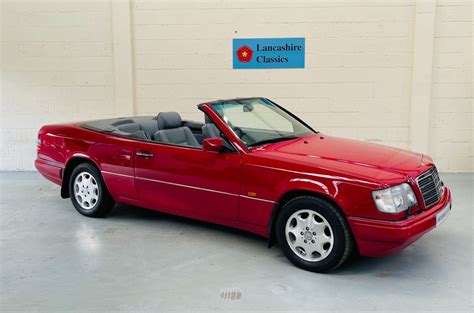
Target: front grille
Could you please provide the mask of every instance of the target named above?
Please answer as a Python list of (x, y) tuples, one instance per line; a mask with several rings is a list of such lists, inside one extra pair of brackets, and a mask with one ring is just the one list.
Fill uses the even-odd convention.
[(417, 177), (416, 180), (422, 196), (425, 208), (428, 208), (439, 202), (442, 195), (443, 189), (443, 184), (439, 177), (437, 170), (434, 165), (431, 169)]

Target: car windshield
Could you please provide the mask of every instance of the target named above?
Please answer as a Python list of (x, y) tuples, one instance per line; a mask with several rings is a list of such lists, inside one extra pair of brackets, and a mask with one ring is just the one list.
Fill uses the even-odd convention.
[(231, 100), (213, 104), (212, 107), (217, 113), (229, 126), (245, 145), (249, 147), (254, 146), (297, 138), (303, 137), (315, 132), (310, 128), (269, 100), (262, 98), (255, 98), (253, 99), (245, 99)]

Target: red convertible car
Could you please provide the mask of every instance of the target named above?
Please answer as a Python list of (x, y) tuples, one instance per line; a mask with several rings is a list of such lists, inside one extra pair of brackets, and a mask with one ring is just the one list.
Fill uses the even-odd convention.
[(383, 256), (397, 252), (440, 224), (451, 210), (451, 197), (449, 189), (444, 186), (431, 159), (421, 154), (379, 145), (334, 137), (316, 131), (293, 114), (265, 97), (213, 101), (197, 105), (204, 115), (203, 122), (183, 120), (177, 112), (161, 112), (157, 116), (116, 118), (61, 125), (50, 125), (42, 127), (38, 135), (36, 167), (43, 176), (61, 186), (61, 197), (70, 197), (75, 208), (84, 216), (97, 217), (106, 215), (116, 202), (138, 206), (246, 230), (268, 238), (270, 245), (277, 242), (288, 259), (297, 266), (314, 272), (325, 272), (340, 266), (354, 251), (366, 256)]

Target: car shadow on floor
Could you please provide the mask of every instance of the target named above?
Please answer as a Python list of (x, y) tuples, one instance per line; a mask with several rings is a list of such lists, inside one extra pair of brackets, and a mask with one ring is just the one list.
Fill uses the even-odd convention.
[[(117, 204), (109, 214), (107, 218), (113, 220), (125, 220), (138, 222), (143, 221), (150, 222), (150, 221), (174, 223), (178, 225), (205, 231), (213, 231), (222, 233), (225, 235), (236, 237), (247, 240), (250, 244), (261, 245), (263, 249), (267, 249), (267, 239), (255, 234), (245, 231), (225, 226), (170, 214), (140, 207), (122, 204)], [(397, 275), (398, 268), (407, 261), (403, 251), (395, 255), (386, 257), (375, 258), (359, 256), (357, 252), (352, 255), (344, 264), (335, 270), (331, 271), (329, 274), (338, 276), (353, 275), (372, 275), (379, 278), (387, 278), (393, 275)], [(276, 261), (284, 263), (295, 270), (300, 270), (292, 265), (284, 256), (277, 243), (270, 249), (278, 249), (278, 254), (282, 257), (278, 257)], [(420, 260), (419, 265), (424, 264)], [(422, 257), (418, 254), (417, 258)]]
[(260, 236), (246, 231), (233, 228), (208, 222), (202, 221), (166, 213), (140, 207), (122, 204), (117, 204), (108, 215), (107, 218), (119, 220), (118, 219), (153, 221), (165, 221), (178, 224), (185, 224), (189, 227), (198, 228), (204, 230), (212, 230), (260, 242), (267, 244), (267, 240)]

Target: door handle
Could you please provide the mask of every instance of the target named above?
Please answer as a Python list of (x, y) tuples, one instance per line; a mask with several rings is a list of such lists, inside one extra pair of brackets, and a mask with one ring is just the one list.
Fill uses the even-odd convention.
[(137, 157), (146, 158), (153, 158), (154, 156), (154, 154), (147, 152), (137, 152), (136, 155)]

